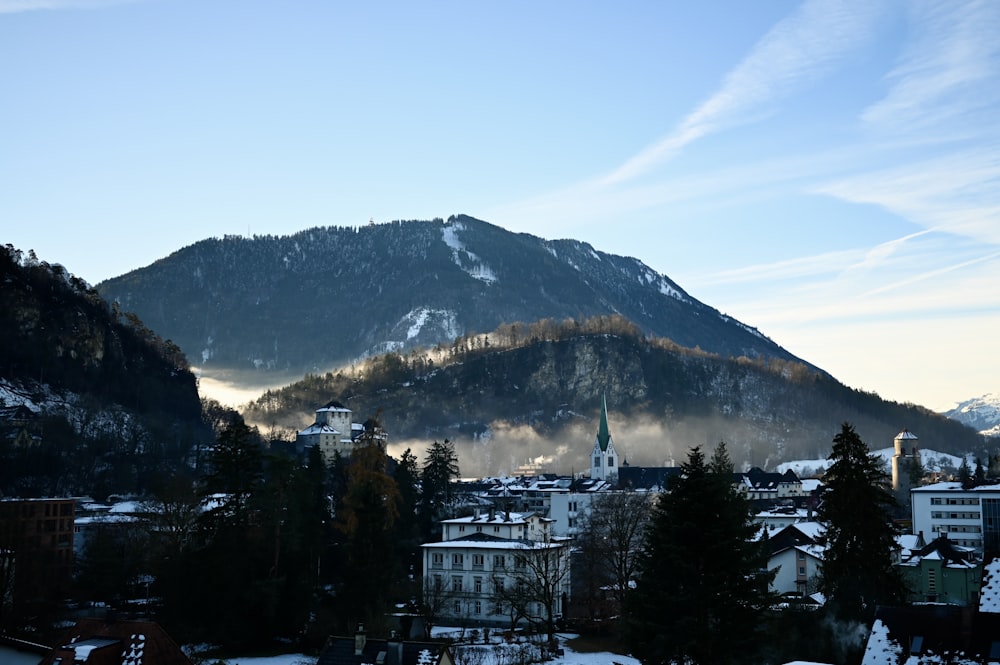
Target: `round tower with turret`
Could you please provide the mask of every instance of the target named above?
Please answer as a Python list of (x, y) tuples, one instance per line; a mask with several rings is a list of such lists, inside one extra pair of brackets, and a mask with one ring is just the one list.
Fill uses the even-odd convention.
[(919, 441), (918, 437), (905, 428), (894, 438), (894, 454), (892, 460), (892, 486), (894, 491), (899, 490), (904, 480), (908, 482), (909, 478), (901, 479), (901, 471), (905, 470), (907, 466), (904, 462), (909, 461), (918, 465), (921, 463), (919, 451)]

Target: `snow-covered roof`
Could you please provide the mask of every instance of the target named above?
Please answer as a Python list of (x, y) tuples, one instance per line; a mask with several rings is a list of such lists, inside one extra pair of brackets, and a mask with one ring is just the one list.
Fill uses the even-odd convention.
[(421, 548), (436, 549), (448, 549), (463, 548), (497, 550), (553, 549), (566, 546), (566, 541), (545, 542), (522, 539), (508, 539), (492, 537), (485, 534), (473, 534), (456, 539), (431, 543), (422, 544)]
[(950, 492), (954, 491), (975, 492), (1000, 492), (1000, 484), (979, 485), (973, 488), (968, 489), (964, 489), (961, 482), (945, 481), (912, 488), (911, 492), (918, 492), (922, 493), (933, 492)]
[(535, 512), (521, 513), (512, 512), (508, 513), (498, 510), (491, 514), (488, 512), (456, 518), (442, 520), (442, 524), (471, 524), (520, 525), (526, 524), (529, 519), (534, 517), (543, 522), (553, 522), (554, 520), (547, 518), (540, 517)]
[(300, 431), (298, 435), (315, 435), (322, 434), (341, 435), (342, 433), (331, 425), (324, 423), (315, 423)]
[(995, 558), (984, 565), (983, 576), (983, 580), (980, 597), (979, 611), (989, 613), (1000, 613), (1000, 559)]

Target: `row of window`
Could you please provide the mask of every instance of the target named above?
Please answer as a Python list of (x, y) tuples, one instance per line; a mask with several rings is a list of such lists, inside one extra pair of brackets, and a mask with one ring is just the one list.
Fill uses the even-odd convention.
[[(467, 606), (472, 610), (471, 616), (483, 616), (483, 601), (479, 600), (475, 600)], [(504, 614), (502, 603), (498, 602), (494, 602), (490, 604), (489, 615), (500, 615)], [(462, 600), (455, 600), (452, 607), (454, 616), (463, 616)], [(536, 616), (541, 614), (542, 608), (541, 604), (534, 603), (529, 605), (529, 611), (533, 610)]]
[[(464, 553), (453, 553), (451, 556), (451, 569), (464, 569), (465, 557)], [(483, 569), (485, 565), (485, 555), (481, 554), (472, 554), (471, 559), (473, 569)], [(432, 552), (431, 565), (435, 568), (443, 568), (444, 562), (444, 553)], [(493, 569), (502, 569), (506, 568), (506, 557), (503, 555), (493, 555)], [(514, 568), (524, 568), (524, 561), (518, 557), (514, 557)]]
[(930, 501), (931, 505), (979, 505), (980, 503), (979, 498), (952, 498), (932, 497)]
[(944, 524), (946, 525), (938, 525), (935, 530), (940, 533), (981, 533), (982, 531), (981, 526), (950, 525)]
[[(501, 527), (497, 525), (493, 525), (493, 533), (501, 533)], [(458, 530), (460, 533), (464, 533), (466, 530), (466, 525), (459, 525)], [(523, 532), (523, 526), (518, 526), (516, 530), (518, 534)], [(476, 525), (476, 532), (482, 532), (482, 525)]]
[(971, 519), (980, 520), (980, 512), (943, 512), (935, 511), (931, 513), (932, 519)]
[[(451, 592), (464, 592), (464, 582), (462, 576), (453, 576), (451, 579)], [(494, 578), (492, 586), (493, 593), (498, 594), (502, 594), (505, 590), (505, 582), (503, 578)], [(473, 578), (472, 592), (479, 594), (483, 593), (484, 581), (482, 577), (477, 576)], [(444, 583), (441, 575), (434, 575), (434, 585), (437, 590), (444, 590)], [(518, 584), (524, 584), (520, 580)]]

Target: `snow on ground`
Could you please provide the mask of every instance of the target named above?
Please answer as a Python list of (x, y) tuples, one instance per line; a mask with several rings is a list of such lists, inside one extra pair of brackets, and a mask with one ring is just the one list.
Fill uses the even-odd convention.
[[(236, 657), (228, 658), (223, 661), (228, 665), (315, 665), (317, 658), (314, 656), (309, 656), (302, 654), (285, 654), (284, 655), (257, 657)], [(208, 662), (215, 663), (215, 659), (208, 658)]]
[[(560, 645), (564, 650), (563, 655), (545, 662), (551, 665), (640, 665), (638, 660), (629, 656), (610, 652), (593, 652), (581, 653), (573, 651), (566, 643), (577, 636), (573, 634), (563, 634), (558, 634)], [(313, 656), (307, 656), (303, 654), (288, 654), (279, 656), (257, 657), (233, 657), (225, 660), (226, 665), (315, 665), (317, 658)], [(461, 628), (435, 628), (432, 634), (435, 637), (456, 636), (461, 634)], [(216, 662), (209, 658), (209, 662)]]

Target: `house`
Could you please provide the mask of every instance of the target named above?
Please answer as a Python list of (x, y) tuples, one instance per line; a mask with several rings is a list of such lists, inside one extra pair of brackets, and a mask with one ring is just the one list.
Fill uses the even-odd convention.
[(758, 467), (752, 467), (748, 472), (734, 474), (734, 482), (737, 487), (750, 501), (763, 501), (776, 502), (781, 500), (802, 498), (806, 496), (801, 482), (795, 472), (789, 469), (783, 473), (767, 472)]
[(354, 637), (330, 637), (323, 649), (315, 665), (454, 665), (454, 659), (446, 643), (410, 641), (393, 636), (388, 639), (368, 639), (363, 626), (359, 626), (358, 630)]
[(962, 547), (949, 540), (946, 532), (927, 544), (923, 544), (921, 537), (914, 548), (905, 551), (898, 566), (910, 590), (909, 602), (927, 602), (953, 604), (963, 606), (977, 606), (982, 578), (982, 565), (972, 548)]
[(92, 619), (79, 619), (50, 652), (40, 661), (39, 665), (69, 665), (75, 663), (90, 665), (192, 665), (191, 661), (160, 625), (150, 621), (127, 621)]
[(767, 568), (778, 572), (771, 584), (771, 590), (779, 594), (795, 595), (803, 597), (815, 592), (822, 564), (825, 547), (818, 543), (825, 528), (818, 522), (801, 522), (784, 527), (768, 537), (769, 553)]
[(929, 535), (946, 534), (956, 545), (973, 548), (977, 553), (1000, 554), (1000, 484), (982, 485), (970, 488), (963, 488), (961, 482), (940, 482), (910, 489), (912, 529), (914, 533), (922, 532)]
[[(570, 560), (568, 543), (552, 537), (551, 520), (532, 513), (518, 513), (492, 510), (486, 513), (442, 521), (442, 541), (423, 544), (424, 601), (438, 619), (464, 624), (507, 626), (513, 623), (543, 619), (550, 610), (554, 616), (561, 615), (570, 591)], [(548, 593), (545, 599), (535, 592), (543, 585)]]

